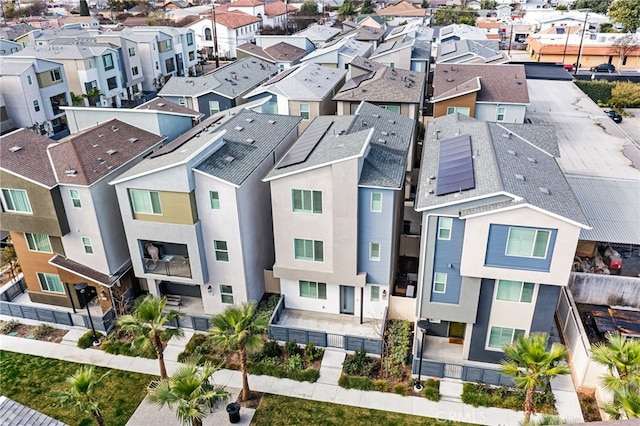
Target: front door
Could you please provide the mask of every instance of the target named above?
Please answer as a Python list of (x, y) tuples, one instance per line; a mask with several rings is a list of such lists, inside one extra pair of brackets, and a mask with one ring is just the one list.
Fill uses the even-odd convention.
[(350, 286), (340, 286), (340, 314), (349, 314), (354, 315), (354, 295), (355, 291), (354, 287)]

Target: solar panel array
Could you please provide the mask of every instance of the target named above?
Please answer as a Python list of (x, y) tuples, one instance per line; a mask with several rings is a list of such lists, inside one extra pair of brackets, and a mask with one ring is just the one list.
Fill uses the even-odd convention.
[(323, 137), (334, 122), (330, 121), (314, 125), (313, 122), (278, 164), (276, 168), (279, 169), (304, 162), (309, 156), (318, 143)]
[(470, 136), (466, 134), (441, 141), (440, 146), (438, 170), (436, 191), (436, 195), (444, 195), (456, 192), (475, 188), (475, 184), (471, 144)]

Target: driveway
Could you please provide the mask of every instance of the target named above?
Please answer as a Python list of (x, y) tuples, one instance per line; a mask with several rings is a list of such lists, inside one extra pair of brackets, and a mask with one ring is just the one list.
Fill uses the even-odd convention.
[(630, 138), (640, 147), (640, 108), (628, 108), (624, 111), (630, 115), (628, 116), (624, 116), (622, 122), (618, 125), (627, 135)]

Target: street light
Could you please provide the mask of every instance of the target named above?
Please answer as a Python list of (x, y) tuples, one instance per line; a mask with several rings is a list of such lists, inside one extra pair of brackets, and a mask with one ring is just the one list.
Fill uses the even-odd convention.
[(417, 323), (418, 328), (422, 331), (422, 335), (420, 351), (420, 360), (418, 378), (418, 383), (415, 387), (416, 390), (419, 391), (422, 389), (421, 378), (421, 374), (422, 366), (425, 335), (426, 335), (431, 325), (430, 320), (419, 320)]
[(96, 333), (94, 325), (90, 311), (89, 306), (86, 300), (86, 292), (88, 285), (86, 282), (80, 282), (73, 287), (80, 292), (83, 301), (85, 305), (89, 319), (93, 335), (93, 346), (97, 346), (101, 343)]

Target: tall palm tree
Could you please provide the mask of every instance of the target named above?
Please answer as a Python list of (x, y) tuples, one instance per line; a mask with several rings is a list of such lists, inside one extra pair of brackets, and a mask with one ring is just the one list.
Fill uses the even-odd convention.
[(525, 402), (524, 409), (525, 413), (524, 424), (528, 424), (532, 415), (535, 411), (534, 402), (535, 390), (539, 387), (547, 387), (549, 379), (561, 375), (570, 373), (568, 366), (559, 363), (567, 358), (567, 349), (562, 345), (555, 342), (547, 352), (549, 336), (545, 333), (533, 333), (527, 337), (522, 336), (503, 348), (507, 359), (502, 361), (501, 372), (507, 375), (513, 376), (514, 383), (519, 387), (525, 390)]
[(356, 15), (357, 15), (357, 11), (355, 6), (352, 1), (345, 1), (342, 6), (338, 9), (338, 15), (342, 18), (347, 20), (351, 18)]
[(177, 311), (172, 309), (165, 313), (166, 299), (151, 295), (148, 295), (136, 301), (134, 308), (133, 314), (121, 316), (116, 322), (125, 330), (134, 332), (137, 336), (132, 342), (133, 347), (142, 351), (152, 348), (155, 350), (160, 369), (160, 377), (162, 380), (167, 379), (167, 375), (163, 352), (164, 348), (164, 343), (174, 336), (183, 336), (183, 331), (178, 327), (166, 327), (167, 323), (177, 319), (181, 314)]
[(96, 106), (97, 103), (104, 94), (96, 87), (88, 90), (86, 94), (82, 95), (88, 99), (90, 106)]
[(105, 423), (98, 403), (95, 399), (94, 391), (98, 388), (102, 379), (110, 373), (108, 372), (97, 379), (94, 374), (94, 366), (85, 365), (81, 367), (71, 376), (66, 380), (71, 386), (70, 391), (63, 391), (55, 392), (54, 395), (59, 398), (63, 406), (70, 409), (74, 408), (78, 411), (94, 416), (95, 420), (99, 426), (103, 426)]
[(258, 349), (262, 346), (263, 340), (261, 334), (267, 329), (267, 322), (263, 319), (255, 317), (255, 303), (251, 302), (242, 305), (238, 307), (234, 306), (229, 307), (222, 313), (213, 317), (209, 332), (215, 343), (238, 352), (240, 359), (243, 384), (241, 399), (243, 401), (247, 400), (250, 392), (247, 374), (247, 350), (254, 350)]
[(227, 400), (230, 394), (226, 391), (224, 386), (211, 384), (211, 377), (220, 367), (207, 362), (198, 367), (199, 357), (186, 360), (185, 365), (180, 367), (167, 379), (160, 382), (156, 388), (150, 391), (150, 400), (156, 403), (161, 407), (167, 404), (171, 410), (176, 406), (175, 413), (180, 422), (186, 426), (202, 426), (202, 420), (205, 414), (204, 407), (213, 408), (216, 404)]

